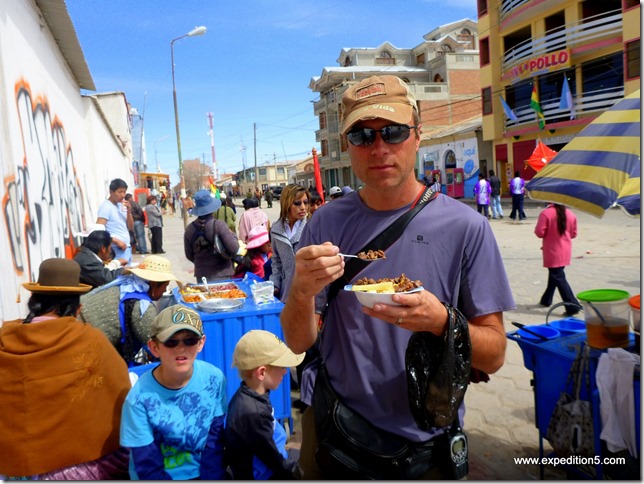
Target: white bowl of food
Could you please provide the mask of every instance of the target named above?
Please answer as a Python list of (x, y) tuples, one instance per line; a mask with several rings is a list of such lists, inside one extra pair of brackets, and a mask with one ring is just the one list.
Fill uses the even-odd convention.
[(357, 281), (354, 285), (345, 285), (344, 290), (354, 292), (358, 300), (363, 306), (371, 308), (376, 304), (386, 304), (396, 306), (400, 306), (401, 304), (394, 302), (392, 298), (393, 294), (412, 294), (425, 290), (419, 281), (412, 281), (406, 278), (404, 274), (396, 279), (385, 279), (371, 280), (364, 279)]

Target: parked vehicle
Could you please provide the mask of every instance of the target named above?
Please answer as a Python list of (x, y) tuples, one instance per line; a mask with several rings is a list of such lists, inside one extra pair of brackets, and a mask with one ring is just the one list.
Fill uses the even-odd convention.
[(269, 188), (272, 192), (275, 200), (279, 200), (280, 198), (281, 193), (283, 189), (283, 187), (281, 186), (270, 186)]

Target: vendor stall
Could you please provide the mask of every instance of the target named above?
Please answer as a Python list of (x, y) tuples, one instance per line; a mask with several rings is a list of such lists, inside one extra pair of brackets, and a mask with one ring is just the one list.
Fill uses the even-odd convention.
[[(199, 353), (198, 358), (213, 364), (224, 372), (227, 382), (227, 395), (229, 400), (239, 387), (241, 381), (237, 369), (232, 367), (232, 355), (237, 341), (247, 332), (254, 329), (262, 329), (273, 333), (283, 340), (283, 335), (280, 323), (280, 314), (284, 305), (278, 300), (272, 297), (268, 298), (270, 302), (257, 304), (252, 297), (251, 285), (262, 280), (249, 272), (244, 279), (239, 279), (220, 281), (212, 285), (235, 284), (247, 297), (230, 300), (238, 303), (224, 306), (220, 309), (215, 308), (210, 312), (205, 312), (200, 304), (186, 302), (178, 287), (173, 290), (175, 302), (191, 308), (197, 311), (202, 319), (206, 341), (203, 351)], [(288, 420), (290, 432), (294, 429), (291, 414), (290, 375), (287, 371), (280, 388), (270, 393), (270, 399), (274, 409), (274, 417), (283, 423)], [(238, 304), (237, 308), (227, 309)]]
[[(535, 425), (539, 431), (540, 473), (542, 479), (544, 468), (543, 461), (544, 453), (543, 440), (546, 436), (553, 412), (562, 392), (571, 390), (567, 382), (568, 376), (574, 361), (580, 350), (586, 343), (587, 335), (585, 330), (559, 331), (553, 328), (567, 326), (555, 323), (570, 322), (570, 317), (568, 320), (554, 321), (547, 325), (530, 326), (524, 329), (507, 333), (507, 338), (518, 343), (523, 352), (525, 367), (534, 373), (531, 383), (534, 390), (535, 404)], [(592, 412), (594, 447), (594, 464), (585, 468), (575, 466), (571, 470), (585, 477), (602, 479), (604, 475), (601, 458), (606, 455), (600, 436), (602, 429), (599, 392), (595, 376), (600, 356), (607, 351), (590, 348), (588, 352), (589, 360), (588, 380), (581, 385), (580, 399), (590, 402)], [(638, 367), (633, 377), (634, 418), (638, 457), (640, 452), (640, 375)], [(639, 353), (639, 346), (635, 342), (634, 334), (630, 334), (630, 338), (625, 350), (632, 353)]]

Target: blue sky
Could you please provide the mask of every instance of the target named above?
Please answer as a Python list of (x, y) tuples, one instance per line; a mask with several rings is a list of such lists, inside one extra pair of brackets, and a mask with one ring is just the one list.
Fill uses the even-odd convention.
[(254, 167), (253, 122), (256, 126), (257, 166), (267, 161), (295, 161), (306, 157), (314, 146), (319, 150), (314, 135), (318, 125), (312, 103), (318, 95), (308, 88), (311, 78), (320, 75), (324, 67), (335, 67), (343, 47), (376, 47), (387, 41), (400, 48), (412, 48), (423, 42), (422, 36), (440, 25), (466, 18), (476, 19), (476, 1), (472, 0), (345, 1), (276, 0), (231, 1), (197, 0), (65, 0), (98, 92), (123, 91), (131, 105), (144, 115), (148, 170), (154, 170), (157, 160), (162, 171), (170, 174), (173, 183), (177, 181), (178, 161), (172, 93), (170, 46), (172, 40), (201, 25), (208, 28), (206, 35), (182, 38), (174, 44), (175, 73), (183, 159), (202, 158), (210, 164), (212, 160), (207, 111), (214, 114), (214, 143), (219, 172), (234, 172), (242, 168), (242, 142), (245, 147), (246, 167)]

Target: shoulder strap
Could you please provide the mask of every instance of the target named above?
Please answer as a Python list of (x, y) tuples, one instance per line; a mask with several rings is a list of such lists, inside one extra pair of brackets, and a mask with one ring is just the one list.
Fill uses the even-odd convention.
[[(214, 245), (215, 241), (215, 218), (209, 218), (205, 224), (204, 231), (206, 235), (206, 240), (212, 244)], [(208, 231), (208, 227), (210, 227), (210, 237), (207, 236)]]
[[(430, 187), (426, 187), (418, 202), (378, 235), (364, 246), (359, 252), (371, 250), (385, 250), (395, 243), (401, 235), (408, 224), (427, 204), (436, 198), (437, 194)], [(360, 259), (352, 258), (345, 265), (344, 275), (331, 284), (327, 298), (327, 306), (338, 293), (342, 287), (347, 284), (370, 263)]]

